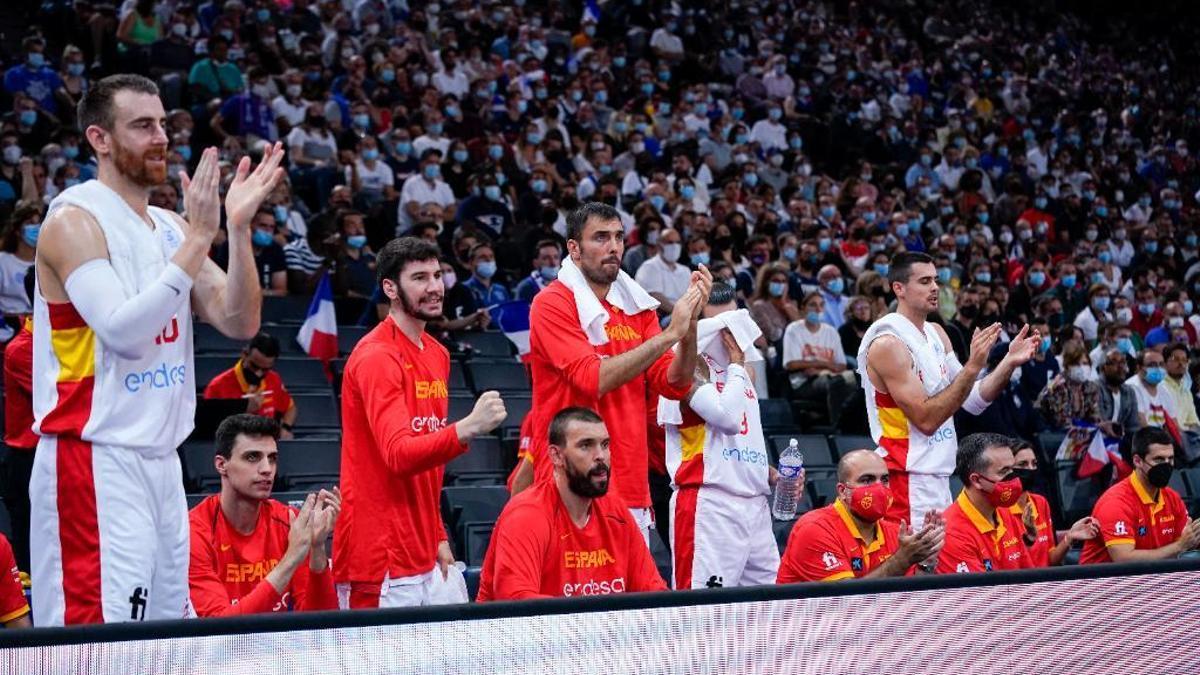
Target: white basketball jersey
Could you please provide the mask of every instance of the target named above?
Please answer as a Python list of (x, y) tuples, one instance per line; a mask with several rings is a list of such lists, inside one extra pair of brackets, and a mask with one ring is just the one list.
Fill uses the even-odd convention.
[[(126, 359), (106, 348), (71, 303), (47, 303), (38, 289), (34, 297), (33, 360), (33, 394), (34, 430), (41, 435), (65, 435), (100, 444), (137, 449), (153, 456), (172, 452), (192, 433), (196, 403), (190, 299), (185, 299), (175, 318), (162, 327), (129, 326), (154, 343), (139, 360)], [(152, 206), (148, 209), (155, 226), (154, 231), (110, 189), (95, 179), (64, 191), (51, 204), (49, 212), (68, 204), (90, 211), (105, 235), (112, 265), (121, 285), (106, 291), (132, 297), (155, 281), (182, 243), (184, 234), (167, 212)]]

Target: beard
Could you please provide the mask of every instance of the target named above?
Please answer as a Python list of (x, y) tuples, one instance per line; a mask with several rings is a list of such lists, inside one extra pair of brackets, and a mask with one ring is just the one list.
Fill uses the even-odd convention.
[[(146, 188), (158, 186), (165, 182), (167, 177), (166, 148), (151, 148), (139, 156), (128, 150), (117, 141), (114, 135), (112, 139), (113, 155), (113, 160), (119, 172), (136, 185)], [(160, 160), (152, 164), (150, 160)]]
[[(568, 461), (564, 466), (569, 489), (575, 494), (584, 498), (595, 498), (604, 496), (608, 490), (610, 472), (607, 464), (595, 465), (589, 472), (577, 472)], [(604, 476), (598, 481), (594, 479)]]
[(422, 297), (415, 303), (410, 302), (407, 294), (402, 291), (398, 295), (402, 308), (405, 313), (418, 319), (427, 322), (436, 320), (442, 317), (441, 312), (429, 313), (421, 310), (420, 305), (428, 301), (432, 301), (436, 298), (440, 306), (443, 296), (439, 294), (430, 294)]
[[(615, 259), (609, 259), (594, 267), (585, 266), (581, 257), (579, 268), (589, 282), (599, 285), (610, 285), (616, 281), (621, 270), (620, 266), (621, 262), (619, 258)], [(616, 267), (610, 272), (602, 265), (606, 263), (615, 263)]]

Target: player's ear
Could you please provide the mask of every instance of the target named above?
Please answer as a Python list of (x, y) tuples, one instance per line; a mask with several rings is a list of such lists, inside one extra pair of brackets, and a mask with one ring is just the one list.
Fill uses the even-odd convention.
[(548, 447), (548, 454), (553, 466), (558, 466), (564, 464), (565, 460), (562, 449), (556, 445), (550, 444)]
[(573, 259), (571, 260), (577, 260), (580, 253), (580, 245), (576, 240), (568, 239), (567, 242), (567, 255)]
[(228, 461), (228, 459), (221, 455), (217, 454), (214, 458), (214, 465), (217, 471), (220, 476), (226, 476), (227, 472), (226, 466)]
[(390, 300), (395, 300), (398, 296), (398, 288), (396, 282), (390, 279), (384, 278), (381, 283), (381, 287), (386, 297)]

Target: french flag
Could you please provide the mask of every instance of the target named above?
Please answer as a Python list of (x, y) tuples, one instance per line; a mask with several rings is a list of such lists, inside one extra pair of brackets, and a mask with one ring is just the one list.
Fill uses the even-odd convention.
[(1111, 439), (1093, 425), (1079, 421), (1075, 421), (1076, 428), (1064, 440), (1059, 454), (1069, 456), (1074, 455), (1078, 457), (1076, 471), (1078, 478), (1087, 478), (1098, 473), (1110, 464), (1114, 465), (1120, 478), (1132, 471), (1120, 454), (1118, 446), (1118, 439)]
[(299, 330), (296, 339), (308, 355), (324, 362), (328, 368), (330, 362), (338, 356), (338, 345), (336, 316), (331, 285), (331, 273), (327, 272), (318, 285), (308, 309), (305, 320)]
[(503, 333), (517, 348), (520, 360), (526, 360), (530, 351), (530, 331), (529, 316), (531, 304), (526, 301), (510, 301), (498, 305), (494, 310), (494, 314), (497, 318), (497, 323)]

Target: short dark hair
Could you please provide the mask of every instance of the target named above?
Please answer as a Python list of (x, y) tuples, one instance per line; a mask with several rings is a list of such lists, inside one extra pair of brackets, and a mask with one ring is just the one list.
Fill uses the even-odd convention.
[(540, 252), (542, 248), (553, 247), (561, 254), (562, 250), (560, 245), (557, 241), (550, 239), (541, 239), (536, 244), (534, 248), (534, 253)]
[(926, 263), (931, 265), (935, 263), (934, 259), (926, 253), (906, 251), (896, 254), (891, 258), (887, 277), (889, 284), (896, 283), (907, 284), (911, 275), (912, 267), (916, 264)]
[(588, 220), (592, 218), (605, 221), (620, 220), (619, 212), (613, 207), (601, 202), (586, 202), (569, 213), (566, 218), (567, 228), (567, 239), (579, 242), (582, 238), (583, 232)]
[(593, 410), (585, 407), (567, 407), (556, 413), (550, 424), (548, 435), (548, 443), (561, 448), (566, 441), (566, 434), (569, 424), (573, 422), (592, 423), (603, 423), (603, 419)]
[(1131, 446), (1131, 452), (1133, 456), (1145, 458), (1149, 452), (1151, 445), (1167, 445), (1175, 447), (1174, 441), (1172, 437), (1163, 427), (1147, 426), (1141, 428), (1133, 434)]
[(708, 305), (718, 306), (727, 304), (736, 300), (736, 293), (733, 287), (723, 281), (714, 281), (708, 301)]
[(1002, 447), (1013, 448), (1014, 441), (1009, 437), (998, 433), (984, 432), (969, 435), (960, 442), (956, 458), (956, 468), (955, 472), (964, 485), (968, 484), (970, 475), (974, 473), (983, 473), (987, 468), (987, 463), (985, 457), (986, 450), (995, 447)]
[(270, 437), (277, 440), (279, 438), (280, 428), (278, 422), (273, 418), (244, 413), (230, 416), (221, 422), (216, 432), (215, 438), (216, 454), (227, 459), (231, 458), (234, 445), (238, 436), (244, 436), (256, 438)]
[(127, 90), (159, 97), (159, 90), (155, 82), (144, 76), (135, 74), (116, 74), (104, 78), (93, 84), (82, 97), (77, 107), (77, 117), (80, 130), (85, 131), (90, 126), (95, 125), (110, 131), (114, 125), (113, 101), (117, 93)]
[(1186, 357), (1187, 355), (1190, 359), (1190, 351), (1188, 345), (1182, 342), (1175, 342), (1167, 344), (1163, 349), (1162, 354), (1165, 360), (1169, 359), (1171, 355), (1178, 351), (1183, 351)]
[(411, 262), (421, 262), (440, 259), (440, 251), (435, 244), (427, 240), (409, 236), (394, 239), (385, 244), (377, 257), (377, 280), (380, 284), (385, 279), (396, 281), (406, 265)]
[(259, 331), (250, 341), (247, 347), (247, 351), (256, 350), (267, 357), (273, 358), (278, 357), (280, 350), (280, 342), (277, 338), (263, 331)]

